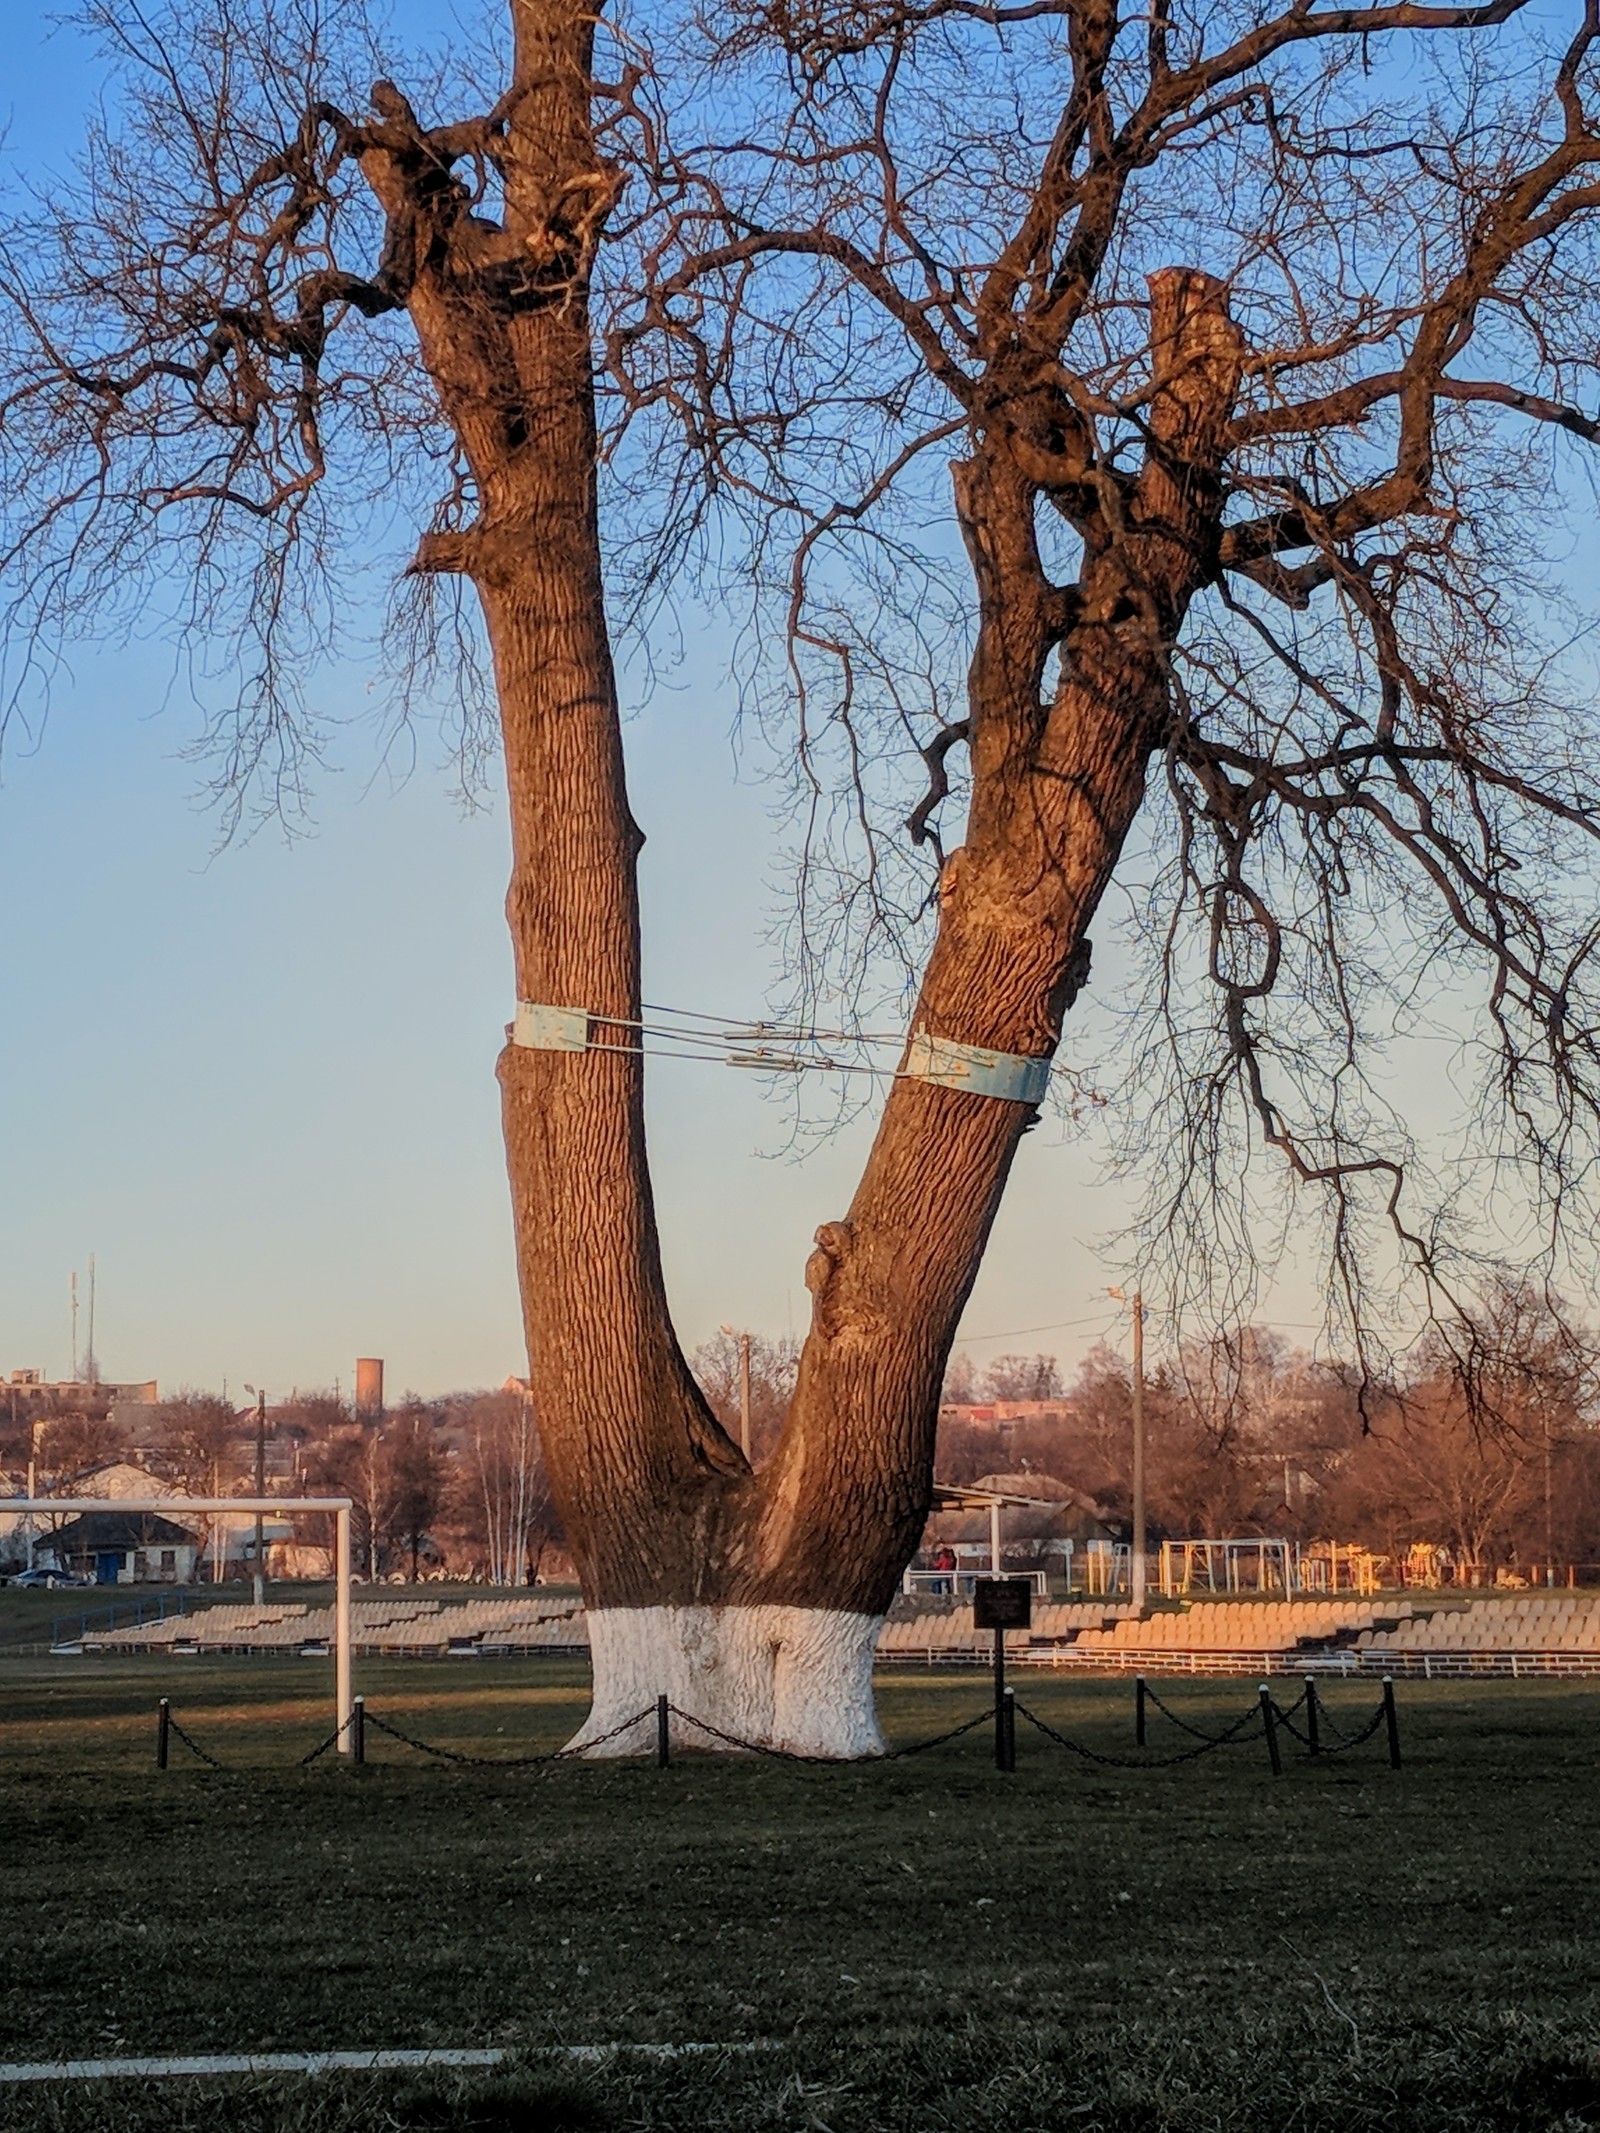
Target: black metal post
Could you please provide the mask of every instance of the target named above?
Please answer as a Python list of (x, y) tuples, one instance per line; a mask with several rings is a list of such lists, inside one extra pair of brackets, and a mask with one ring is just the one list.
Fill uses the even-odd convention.
[(1264, 1732), (1272, 1774), (1276, 1777), (1282, 1775), (1282, 1761), (1276, 1726), (1276, 1717), (1269, 1683), (1261, 1683), (1259, 1693)]
[(365, 1760), (365, 1698), (358, 1694), (352, 1701), (352, 1752), (354, 1764), (361, 1765)]
[(1136, 1745), (1142, 1747), (1146, 1745), (1146, 1682), (1142, 1675), (1135, 1678), (1135, 1737)]
[(669, 1698), (663, 1694), (658, 1696), (656, 1706), (657, 1748), (657, 1767), (666, 1768), (670, 1764), (670, 1752)]
[(1006, 1700), (1004, 1630), (997, 1627), (994, 1631), (994, 1653), (993, 1670), (995, 1739), (994, 1743), (995, 1767), (1003, 1772), (1009, 1768), (1006, 1756)]
[(164, 1697), (158, 1700), (158, 1715), (156, 1757), (158, 1770), (168, 1769), (170, 1720), (170, 1700)]
[(1314, 1758), (1320, 1754), (1319, 1708), (1315, 1680), (1306, 1676), (1305, 1687), (1308, 1753)]
[(1385, 1676), (1383, 1680), (1383, 1706), (1390, 1765), (1395, 1769), (1401, 1768), (1402, 1762), (1393, 1678)]
[(1016, 1720), (1014, 1691), (1008, 1687), (1002, 1695), (1003, 1727), (1005, 1758), (1001, 1766), (1008, 1774), (1016, 1770)]

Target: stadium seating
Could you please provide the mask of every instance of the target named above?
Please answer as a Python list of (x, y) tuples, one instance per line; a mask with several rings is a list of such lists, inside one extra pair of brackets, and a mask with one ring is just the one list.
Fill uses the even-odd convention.
[[(434, 1601), (362, 1599), (352, 1605), (352, 1640), (356, 1650), (398, 1654), (581, 1648), (587, 1643), (578, 1601), (569, 1595), (469, 1601), (460, 1605)], [(334, 1636), (333, 1608), (308, 1609), (304, 1603), (262, 1606), (224, 1602), (154, 1622), (87, 1634), (82, 1641), (84, 1650), (294, 1651), (328, 1644)]]
[[(1277, 1666), (1322, 1665), (1348, 1671), (1600, 1671), (1600, 1594), (1542, 1591), (1514, 1596), (1432, 1594), (1414, 1600), (1342, 1597), (1291, 1600), (1199, 1599), (1137, 1618), (1107, 1600), (1035, 1601), (1029, 1630), (1007, 1633), (1007, 1652), (1018, 1663), (1130, 1670), (1225, 1671)], [(374, 1597), (369, 1587), (352, 1606), (353, 1646), (369, 1654), (461, 1656), (583, 1652), (589, 1643), (585, 1616), (574, 1596), (469, 1597), (460, 1602)], [(335, 1634), (332, 1607), (225, 1602), (148, 1623), (84, 1635), (81, 1648), (96, 1651), (322, 1652)], [(897, 1609), (883, 1626), (877, 1648), (881, 1661), (925, 1664), (982, 1662), (993, 1650), (992, 1632), (976, 1629), (971, 1606), (937, 1603)]]
[[(932, 1659), (985, 1655), (993, 1651), (993, 1632), (975, 1629), (971, 1605), (951, 1609), (929, 1610), (888, 1620), (880, 1633), (877, 1649), (881, 1659)], [(1115, 1612), (1114, 1606), (1100, 1599), (1080, 1602), (1038, 1603), (1033, 1606), (1030, 1630), (1007, 1633), (1008, 1648), (1014, 1652), (1063, 1643), (1079, 1632), (1105, 1625)]]
[(1469, 1653), (1497, 1654), (1580, 1653), (1600, 1654), (1600, 1596), (1574, 1592), (1541, 1592), (1507, 1600), (1489, 1596), (1400, 1623), (1395, 1629), (1370, 1629), (1357, 1640), (1360, 1650), (1398, 1654)]
[(1105, 1630), (1083, 1630), (1075, 1640), (1075, 1650), (1114, 1653), (1129, 1651), (1246, 1651), (1254, 1653), (1285, 1652), (1322, 1645), (1412, 1613), (1410, 1602), (1327, 1598), (1285, 1601), (1198, 1600), (1179, 1611), (1164, 1610), (1140, 1620), (1124, 1620)]

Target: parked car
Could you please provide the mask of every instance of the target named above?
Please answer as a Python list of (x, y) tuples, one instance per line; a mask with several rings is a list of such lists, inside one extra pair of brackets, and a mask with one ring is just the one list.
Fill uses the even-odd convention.
[(87, 1575), (52, 1568), (36, 1567), (13, 1576), (9, 1581), (11, 1587), (31, 1589), (76, 1588), (92, 1586), (94, 1580)]

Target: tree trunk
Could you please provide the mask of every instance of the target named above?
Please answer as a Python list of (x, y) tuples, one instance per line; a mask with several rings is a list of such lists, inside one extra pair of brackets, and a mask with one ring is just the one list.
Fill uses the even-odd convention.
[[(644, 1145), (636, 866), (640, 837), (629, 810), (601, 577), (586, 273), (610, 183), (596, 156), (589, 115), (592, 15), (575, 0), (516, 0), (515, 100), (505, 142), (506, 228), (491, 232), (408, 141), (415, 117), (388, 91), (389, 130), (362, 162), (390, 218), (391, 253), (413, 264), (408, 304), (426, 363), (477, 483), (477, 524), (424, 542), (416, 567), (469, 573), (482, 601), (501, 707), (514, 858), (507, 904), (519, 1000), (589, 1015), (591, 1047), (565, 1052), (506, 1046), (499, 1069), (533, 1394), (553, 1489), (583, 1581), (593, 1657), (594, 1707), (577, 1740), (618, 1755), (649, 1746), (657, 1695), (728, 1735), (816, 1755), (858, 1756), (882, 1748), (871, 1701), (871, 1659), (882, 1616), (928, 1511), (940, 1375), (1029, 1112), (1023, 1105), (907, 1079), (896, 1081), (848, 1218), (822, 1227), (807, 1272), (814, 1317), (778, 1451), (757, 1478), (715, 1420), (688, 1371), (668, 1318)], [(975, 782), (968, 846), (951, 861), (915, 1025), (935, 1036), (1046, 1059), (1085, 968), (1086, 929), (1141, 800), (1145, 761), (1165, 713), (1164, 645), (1197, 577), (1196, 521), (1213, 500), (1188, 469), (1204, 462), (1236, 378), (1237, 356), (1215, 286), (1178, 275), (1155, 303), (1183, 348), (1179, 382), (1151, 403), (1152, 452), (1117, 551), (1092, 560), (1066, 633), (1033, 540), (1034, 496), (999, 427), (978, 437), (959, 495), (979, 586), (981, 624), (970, 684)], [(1045, 660), (1065, 634), (1059, 687), (1042, 701)], [(685, 1746), (712, 1739), (680, 1721)]]

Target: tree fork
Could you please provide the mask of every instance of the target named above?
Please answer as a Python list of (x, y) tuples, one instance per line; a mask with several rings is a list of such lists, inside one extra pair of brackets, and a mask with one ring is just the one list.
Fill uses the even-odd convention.
[[(625, 1049), (548, 1053), (507, 1046), (499, 1065), (530, 1368), (554, 1491), (582, 1572), (595, 1666), (595, 1704), (583, 1735), (601, 1736), (662, 1695), (729, 1731), (817, 1753), (860, 1754), (878, 1745), (869, 1681), (877, 1626), (927, 1513), (941, 1373), (1029, 1113), (1022, 1105), (897, 1079), (847, 1220), (822, 1228), (806, 1272), (814, 1318), (777, 1455), (753, 1478), (689, 1375), (668, 1317), (645, 1149), (641, 1057)], [(1087, 928), (1142, 798), (1145, 760), (1165, 713), (1164, 646), (1214, 547), (1215, 453), (1237, 380), (1237, 342), (1215, 287), (1180, 272), (1151, 284), (1158, 367), (1149, 452), (1121, 536), (1095, 557), (1074, 593), (1048, 584), (1032, 529), (1034, 489), (996, 427), (978, 436), (959, 494), (979, 591), (980, 627), (969, 687), (974, 793), (967, 844), (944, 868), (939, 926), (914, 1021), (932, 1035), (1048, 1058), (1086, 966)], [(413, 568), (469, 574), (483, 605), (501, 707), (514, 851), (507, 904), (520, 998), (591, 1014), (600, 1042), (631, 1046), (640, 1014), (637, 830), (629, 809), (603, 592), (595, 487), (596, 440), (586, 295), (578, 262), (564, 301), (504, 308), (503, 282), (451, 267), (457, 212), (440, 187), (396, 201), (398, 160), (375, 151), (363, 160), (394, 219), (445, 217), (444, 244), (418, 242), (407, 306), (480, 491), (477, 526), (424, 539)], [(547, 268), (559, 211), (598, 171), (590, 117), (592, 19), (565, 0), (517, 0), (516, 90), (505, 139), (506, 237)], [(1052, 647), (1062, 662), (1053, 701), (1040, 694)]]

